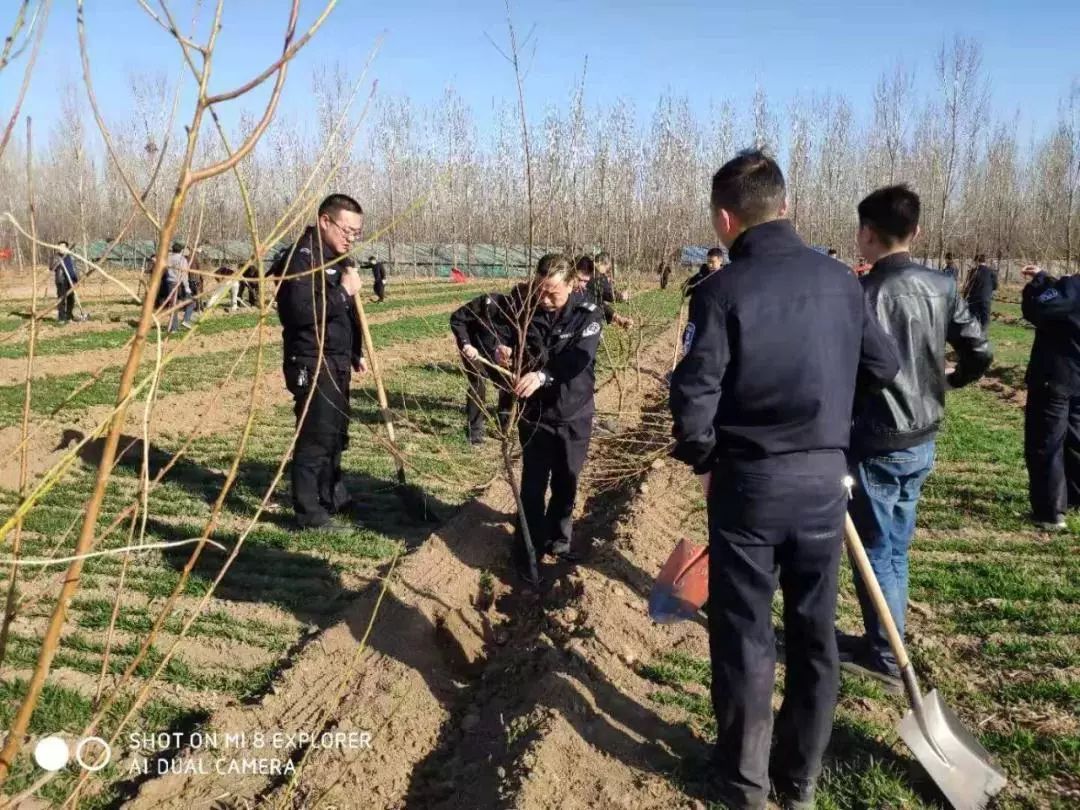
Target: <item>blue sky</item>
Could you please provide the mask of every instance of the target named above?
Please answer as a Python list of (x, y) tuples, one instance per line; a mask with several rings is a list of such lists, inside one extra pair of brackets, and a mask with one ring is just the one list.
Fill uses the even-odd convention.
[[(941, 39), (959, 33), (981, 42), (995, 115), (1021, 114), (1021, 141), (1046, 131), (1055, 119), (1058, 101), (1073, 78), (1080, 77), (1080, 1), (881, 0), (803, 3), (787, 0), (736, 3), (644, 0), (519, 1), (513, 12), (522, 35), (535, 25), (537, 49), (527, 85), (528, 103), (536, 115), (548, 104), (565, 105), (588, 55), (587, 100), (606, 103), (620, 96), (633, 100), (643, 118), (650, 114), (661, 92), (684, 94), (702, 108), (727, 97), (746, 110), (756, 85), (764, 87), (775, 109), (784, 107), (796, 93), (842, 92), (850, 99), (861, 121), (869, 116), (872, 89), (880, 72), (900, 56), (917, 69), (922, 89), (931, 87), (933, 58)], [(380, 33), (386, 38), (374, 69), (383, 96), (406, 93), (419, 102), (440, 98), (447, 84), (453, 84), (485, 124), (493, 99), (512, 99), (512, 73), (484, 35), (506, 42), (505, 9), (501, 0), (471, 0), (460, 3), (411, 0), (378, 3), (343, 0), (296, 66), (283, 99), (287, 110), (304, 111), (313, 65), (338, 61), (359, 66)], [(176, 48), (131, 0), (87, 0), (87, 22), (98, 94), (107, 112), (120, 116), (129, 108), (128, 75), (177, 71)], [(288, 6), (285, 0), (227, 0), (213, 84), (219, 90), (248, 78), (271, 61), (278, 49)], [(41, 60), (24, 111), (46, 128), (55, 120), (60, 87), (81, 77), (73, 0), (56, 0)], [(20, 77), (10, 69), (0, 75), (0, 110), (9, 110)], [(313, 19), (323, 0), (303, 0), (302, 21)], [(179, 19), (190, 20), (191, 0), (172, 0)]]

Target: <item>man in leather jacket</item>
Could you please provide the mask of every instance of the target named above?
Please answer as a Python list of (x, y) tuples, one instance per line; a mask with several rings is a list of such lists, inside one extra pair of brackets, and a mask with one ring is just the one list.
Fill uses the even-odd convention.
[(1025, 412), (1025, 449), (1033, 521), (1044, 530), (1061, 531), (1067, 527), (1064, 518), (1066, 509), (1080, 507), (1080, 276), (1076, 275), (1055, 279), (1034, 266), (1026, 266), (1022, 273), (1030, 279), (1022, 294), (1022, 315), (1036, 327), (1026, 378), (1028, 397)]
[[(903, 635), (908, 591), (908, 550), (915, 529), (916, 509), (922, 486), (933, 466), (936, 436), (944, 411), (946, 389), (960, 387), (978, 379), (989, 366), (993, 356), (983, 328), (969, 311), (952, 277), (914, 262), (908, 248), (919, 232), (920, 198), (905, 185), (877, 189), (859, 204), (858, 247), (874, 265), (861, 281), (866, 299), (885, 331), (896, 341), (901, 372), (878, 393), (865, 393), (856, 399), (850, 457), (856, 484), (850, 512), (899, 631)], [(866, 633), (863, 639), (841, 639), (842, 668), (879, 678), (893, 691), (900, 690), (899, 669), (861, 579), (854, 576)], [(946, 342), (957, 351), (957, 369), (947, 374), (945, 368)]]

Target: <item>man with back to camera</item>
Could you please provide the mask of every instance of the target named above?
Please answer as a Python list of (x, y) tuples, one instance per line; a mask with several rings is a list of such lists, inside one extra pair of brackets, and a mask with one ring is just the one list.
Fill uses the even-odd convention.
[(385, 289), (387, 274), (386, 267), (384, 263), (377, 261), (376, 256), (368, 256), (368, 265), (372, 271), (373, 285), (373, 292), (376, 297), (376, 303), (382, 303), (385, 298)]
[[(711, 204), (713, 224), (720, 241), (729, 248), (730, 263), (692, 296), (683, 358), (672, 375), (670, 398), (676, 444), (673, 456), (693, 466), (706, 493), (709, 527), (709, 625), (713, 704), (717, 719), (717, 740), (713, 760), (717, 796), (730, 808), (764, 808), (771, 785), (785, 808), (810, 808), (830, 732), (840, 680), (834, 627), (838, 570), (847, 496), (844, 484), (852, 405), (858, 376), (868, 385), (888, 383), (898, 371), (895, 348), (866, 306), (859, 283), (847, 268), (804, 244), (787, 219), (784, 176), (775, 161), (759, 151), (746, 151), (723, 166), (712, 179)], [(770, 609), (778, 582), (783, 593), (786, 648), (785, 698), (777, 719), (776, 748), (770, 761), (773, 720), (771, 704), (777, 656)]]
[(1029, 477), (1029, 493), (1033, 521), (1039, 528), (1054, 532), (1067, 530), (1065, 513), (1080, 506), (1080, 275), (1070, 275), (1056, 280), (1032, 264), (1021, 271), (1029, 281), (1022, 292), (1022, 314), (1036, 329), (1026, 375), (1028, 395), (1025, 410), (1025, 459)]
[(965, 296), (969, 310), (981, 326), (984, 332), (987, 330), (990, 319), (993, 298), (993, 294), (998, 285), (997, 274), (988, 264), (985, 254), (978, 254), (975, 258), (976, 267), (972, 270), (965, 289)]
[(69, 243), (65, 240), (58, 241), (58, 247), (53, 266), (54, 281), (58, 300), (58, 323), (66, 324), (74, 320), (75, 294), (74, 289), (79, 279), (73, 256), (70, 251)]
[(277, 261), (284, 264), (276, 297), (284, 344), (283, 371), (288, 391), (293, 395), (298, 434), (291, 464), (292, 499), (297, 527), (327, 531), (350, 531), (354, 527), (331, 518), (346, 509), (352, 501), (342, 479), (341, 456), (347, 445), (350, 412), (349, 386), (352, 370), (364, 374), (367, 368), (352, 298), (362, 289), (362, 281), (347, 254), (363, 230), (363, 210), (355, 200), (343, 194), (331, 194), (319, 206), (316, 226), (309, 226), (292, 249), (285, 251)]
[(945, 265), (942, 272), (952, 278), (954, 282), (958, 282), (958, 269), (956, 266), (953, 254), (950, 252), (945, 253)]
[[(855, 482), (850, 512), (900, 635), (904, 632), (908, 590), (908, 558), (922, 486), (933, 468), (936, 436), (944, 414), (946, 390), (966, 385), (980, 378), (992, 362), (992, 351), (982, 328), (969, 311), (952, 278), (913, 261), (909, 248), (919, 233), (920, 201), (918, 195), (903, 184), (876, 190), (859, 203), (857, 241), (860, 252), (874, 264), (861, 281), (864, 296), (885, 332), (896, 340), (901, 372), (881, 390), (857, 397), (849, 457)], [(865, 637), (839, 639), (843, 669), (876, 678), (895, 694), (903, 691), (899, 668), (862, 579), (855, 570), (854, 579), (863, 617)], [(956, 370), (947, 374), (945, 368), (946, 343), (956, 351)]]

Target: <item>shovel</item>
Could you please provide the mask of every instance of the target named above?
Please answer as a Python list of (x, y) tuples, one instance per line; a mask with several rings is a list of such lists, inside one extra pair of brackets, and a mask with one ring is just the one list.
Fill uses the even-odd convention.
[(1007, 777), (992, 761), (988, 752), (962, 725), (935, 689), (923, 697), (908, 655), (852, 520), (846, 515), (845, 539), (852, 558), (868, 591), (878, 617), (886, 631), (892, 651), (896, 658), (911, 708), (899, 724), (898, 733), (955, 810), (979, 810), (1007, 784)]
[(423, 491), (408, 484), (406, 476), (404, 457), (397, 444), (394, 426), (375, 348), (371, 335), (362, 299), (362, 294), (358, 292), (353, 297), (355, 305), (354, 314), (361, 332), (365, 353), (375, 384), (378, 403), (388, 438), (388, 445), (396, 466), (396, 492), (408, 511), (415, 517), (430, 522), (439, 522), (441, 518), (429, 502)]

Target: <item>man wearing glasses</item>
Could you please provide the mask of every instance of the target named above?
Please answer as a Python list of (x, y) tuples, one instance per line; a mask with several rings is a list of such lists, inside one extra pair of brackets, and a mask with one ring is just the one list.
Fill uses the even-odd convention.
[(283, 369), (287, 388), (294, 397), (298, 433), (291, 468), (292, 500), (298, 527), (330, 532), (351, 531), (353, 527), (332, 517), (347, 508), (351, 500), (342, 480), (341, 457), (347, 443), (350, 409), (349, 386), (352, 370), (364, 374), (367, 369), (352, 299), (363, 285), (348, 252), (363, 230), (363, 209), (353, 198), (333, 193), (320, 204), (316, 226), (310, 226), (282, 259), (282, 281), (277, 292), (278, 313), (283, 329), (284, 351)]

